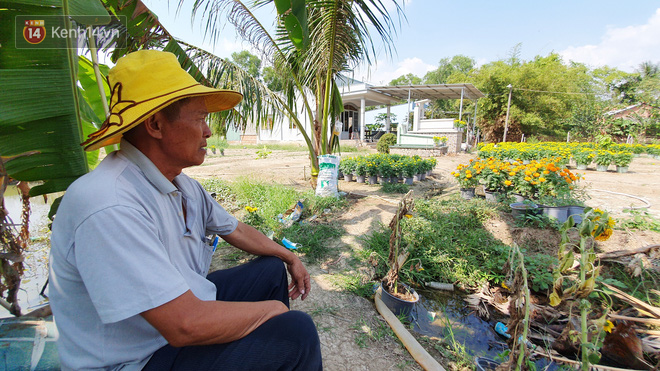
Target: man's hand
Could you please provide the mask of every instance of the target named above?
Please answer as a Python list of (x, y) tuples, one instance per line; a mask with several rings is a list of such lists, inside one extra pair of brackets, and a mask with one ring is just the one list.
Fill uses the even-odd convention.
[(287, 264), (287, 269), (291, 277), (291, 282), (288, 287), (289, 293), (289, 297), (293, 300), (297, 299), (298, 297), (302, 295), (301, 300), (305, 300), (311, 289), (310, 276), (300, 260), (296, 255), (292, 262), (292, 263)]
[(294, 300), (302, 295), (301, 299), (304, 300), (311, 290), (310, 276), (300, 260), (295, 254), (270, 239), (254, 228), (244, 223), (239, 221), (236, 230), (228, 235), (221, 236), (225, 241), (238, 248), (251, 254), (267, 256), (276, 256), (286, 263), (288, 271), (291, 277), (291, 282), (289, 286), (289, 297)]

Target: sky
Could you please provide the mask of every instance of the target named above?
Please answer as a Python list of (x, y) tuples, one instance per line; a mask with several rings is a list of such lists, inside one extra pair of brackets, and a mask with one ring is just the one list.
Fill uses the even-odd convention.
[[(461, 54), (474, 59), (480, 65), (508, 58), (518, 44), (521, 59), (528, 60), (554, 52), (560, 54), (565, 62), (572, 61), (583, 63), (593, 68), (607, 65), (632, 73), (642, 62), (649, 61), (660, 64), (660, 1), (656, 0), (555, 0), (549, 1), (493, 0), (451, 1), (439, 0), (404, 0), (403, 10), (404, 16), (394, 38), (395, 53), (390, 56), (384, 55), (385, 48), (377, 44), (378, 55), (373, 66), (362, 65), (355, 69), (352, 78), (376, 85), (386, 85), (393, 79), (409, 73), (422, 77), (429, 71), (436, 69), (440, 60)], [(189, 0), (177, 16), (175, 1), (146, 0), (145, 4), (158, 15), (161, 22), (170, 33), (186, 41), (206, 49), (221, 57), (229, 58), (234, 51), (249, 50), (256, 54), (248, 43), (241, 41), (230, 24), (225, 25), (223, 34), (214, 46), (204, 38), (200, 20), (191, 24)], [(275, 11), (267, 9), (256, 13), (263, 24), (272, 24)]]

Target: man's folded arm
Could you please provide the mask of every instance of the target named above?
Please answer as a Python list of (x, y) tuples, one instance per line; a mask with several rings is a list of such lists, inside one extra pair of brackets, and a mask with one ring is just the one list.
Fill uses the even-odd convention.
[(197, 298), (189, 289), (184, 294), (165, 304), (141, 313), (143, 317), (163, 335), (170, 345), (176, 347), (225, 343), (237, 340), (242, 338), (273, 317), (288, 311), (287, 307), (280, 301), (274, 300), (250, 302), (203, 301)]

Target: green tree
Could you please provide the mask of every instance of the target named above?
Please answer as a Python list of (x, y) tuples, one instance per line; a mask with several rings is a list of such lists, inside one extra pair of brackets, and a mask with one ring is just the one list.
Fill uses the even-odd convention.
[[(451, 58), (444, 58), (439, 61), (439, 66), (436, 70), (428, 72), (424, 77), (423, 84), (437, 84), (460, 83), (467, 81), (469, 74), (473, 70), (476, 63), (473, 59), (462, 55), (457, 55)], [(427, 110), (427, 116), (435, 118), (441, 118), (445, 117), (445, 112), (450, 111), (458, 112), (460, 102), (455, 100), (437, 100), (432, 102)]]
[(390, 82), (388, 85), (392, 86), (405, 85), (414, 85), (421, 84), (423, 80), (419, 77), (411, 73), (408, 73), (392, 80)]
[(474, 59), (461, 55), (457, 55), (451, 58), (444, 58), (439, 61), (439, 66), (436, 70), (428, 72), (424, 77), (424, 83), (429, 84), (444, 84), (454, 82), (461, 82), (470, 72), (474, 67), (476, 63)]
[(281, 92), (284, 88), (284, 84), (283, 77), (279, 74), (277, 72), (274, 67), (266, 66), (263, 70), (263, 81), (271, 91), (277, 92)]
[(231, 55), (233, 63), (241, 68), (250, 75), (256, 78), (260, 77), (261, 66), (262, 62), (258, 57), (252, 54), (248, 50), (244, 50), (240, 52), (235, 52)]

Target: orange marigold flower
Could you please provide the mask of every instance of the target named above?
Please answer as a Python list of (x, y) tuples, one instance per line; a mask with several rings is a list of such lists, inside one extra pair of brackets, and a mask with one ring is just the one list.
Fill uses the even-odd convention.
[(505, 180), (504, 183), (506, 186), (509, 186), (513, 183), (509, 180)]
[(532, 178), (528, 176), (527, 175), (524, 179), (524, 180), (529, 182), (530, 180), (531, 182)]
[(547, 181), (545, 178), (541, 177), (537, 180), (539, 180), (539, 182), (543, 183)]
[(544, 174), (546, 175), (550, 173), (549, 172), (548, 170), (544, 170), (543, 173)]
[(538, 178), (539, 176), (540, 178), (540, 174), (537, 172), (536, 171), (533, 175), (533, 176)]

